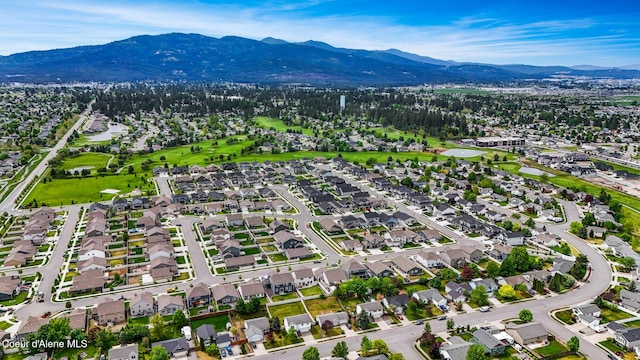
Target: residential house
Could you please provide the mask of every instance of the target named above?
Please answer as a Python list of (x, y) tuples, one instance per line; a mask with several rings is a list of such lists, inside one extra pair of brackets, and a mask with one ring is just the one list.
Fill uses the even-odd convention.
[(296, 315), (287, 317), (284, 320), (284, 328), (287, 329), (294, 328), (297, 332), (304, 333), (309, 332), (314, 322), (309, 315), (305, 313), (305, 314)]
[(507, 232), (501, 233), (500, 238), (503, 243), (504, 244), (508, 246), (519, 246), (524, 245), (524, 236), (522, 232), (518, 231), (519, 232)]
[(327, 285), (334, 286), (344, 282), (348, 281), (348, 277), (344, 270), (340, 268), (332, 268), (330, 269), (321, 269), (316, 277), (323, 280)]
[(167, 294), (162, 294), (158, 296), (157, 303), (158, 313), (162, 316), (167, 316), (172, 315), (177, 311), (185, 311), (184, 299), (180, 296), (174, 296)]
[(481, 328), (476, 330), (473, 334), (472, 342), (482, 345), (486, 353), (488, 353), (492, 358), (503, 353), (506, 347), (504, 343), (493, 336), (491, 330), (486, 330)]
[(155, 307), (154, 303), (153, 294), (150, 292), (144, 291), (146, 292), (136, 293), (130, 302), (129, 310), (132, 317), (149, 316), (153, 315), (155, 312)]
[(241, 297), (237, 290), (233, 284), (219, 284), (213, 286), (211, 290), (213, 298), (218, 305), (226, 305), (231, 304), (237, 302), (240, 297)]
[(436, 252), (432, 251), (424, 250), (420, 250), (413, 259), (421, 265), (427, 268), (440, 268), (444, 266), (443, 260)]
[(120, 299), (116, 300), (104, 299), (106, 300), (100, 303), (96, 307), (92, 309), (92, 315), (99, 325), (104, 326), (109, 326), (123, 322), (126, 320), (125, 309), (125, 305), (124, 300)]
[(409, 294), (400, 294), (398, 295), (386, 296), (383, 300), (383, 304), (388, 308), (392, 308), (396, 314), (401, 314), (406, 306), (409, 300)]
[(453, 336), (448, 338), (446, 343), (444, 343), (440, 346), (439, 351), (442, 358), (446, 360), (466, 360), (466, 356), (469, 349), (473, 344), (472, 342), (468, 342), (461, 338), (457, 336)]
[(313, 257), (313, 253), (311, 251), (308, 247), (296, 247), (298, 248), (293, 248), (285, 249), (285, 254), (289, 260), (302, 259), (310, 258)]
[(350, 260), (352, 261), (347, 262), (343, 267), (349, 278), (358, 277), (356, 278), (366, 279), (370, 277), (368, 270), (363, 264), (355, 260)]
[(0, 279), (0, 300), (7, 300), (11, 299), (20, 292), (20, 286), (22, 282), (18, 276), (2, 276)]
[(436, 306), (441, 307), (439, 306), (444, 306), (447, 304), (447, 300), (442, 296), (438, 290), (434, 289), (428, 289), (424, 290), (415, 292), (412, 296), (419, 301), (426, 303), (431, 303)]
[(521, 324), (509, 323), (505, 325), (505, 330), (508, 334), (514, 338), (515, 342), (521, 345), (526, 345), (534, 343), (539, 343), (548, 340), (548, 334), (546, 330), (543, 325), (537, 322), (530, 322)]
[(467, 255), (465, 252), (460, 249), (449, 249), (438, 253), (443, 262), (447, 265), (454, 268), (460, 268), (464, 267), (467, 263), (466, 259)]
[(106, 283), (104, 276), (104, 272), (100, 270), (89, 270), (85, 272), (78, 275), (74, 276), (72, 281), (72, 285), (69, 291), (70, 294), (75, 295), (85, 293), (98, 292), (102, 292), (103, 287)]
[(465, 283), (460, 283), (460, 284), (450, 281), (445, 286), (445, 291), (448, 297), (452, 302), (456, 303), (461, 302), (465, 302), (468, 295), (473, 290), (469, 284)]
[(276, 295), (289, 293), (295, 291), (296, 288), (294, 279), (292, 273), (288, 272), (283, 272), (279, 273), (273, 273), (268, 277), (267, 288), (270, 289)]
[(186, 299), (187, 307), (191, 308), (209, 305), (211, 302), (211, 293), (209, 287), (201, 282), (196, 284), (192, 287), (188, 288), (186, 292)]
[(285, 230), (275, 233), (273, 236), (277, 244), (280, 249), (288, 249), (295, 248), (303, 246), (303, 240), (300, 238), (295, 236), (295, 234)]
[(24, 341), (29, 334), (37, 332), (40, 327), (45, 324), (48, 323), (48, 319), (42, 318), (38, 316), (36, 317), (32, 316), (28, 316), (26, 320), (21, 321), (17, 331), (15, 335), (15, 340), (19, 342)]
[(236, 257), (229, 258), (225, 258), (224, 261), (226, 270), (236, 270), (241, 267), (253, 265), (256, 263), (255, 256), (251, 255), (244, 255)]
[(395, 274), (391, 268), (382, 261), (378, 261), (374, 262), (365, 262), (364, 265), (373, 276), (380, 278), (387, 277), (391, 277)]
[(355, 252), (362, 251), (363, 247), (362, 243), (358, 240), (345, 240), (340, 243), (340, 247), (344, 249), (346, 251)]
[(362, 303), (357, 305), (356, 308), (356, 313), (359, 314), (364, 311), (368, 314), (374, 319), (378, 319), (379, 318), (383, 315), (384, 311), (382, 306), (380, 302), (374, 301), (370, 301), (372, 302)]
[(624, 328), (619, 330), (615, 333), (613, 338), (616, 343), (628, 350), (632, 350), (636, 347), (640, 347), (640, 328)]
[(243, 300), (247, 301), (254, 297), (262, 298), (266, 296), (266, 293), (262, 283), (258, 281), (251, 281), (238, 285), (238, 292), (243, 299)]
[(108, 355), (107, 360), (138, 360), (139, 356), (138, 347), (137, 343), (126, 345), (120, 345), (113, 347), (108, 351)]
[(338, 327), (347, 324), (349, 321), (349, 315), (345, 312), (340, 312), (330, 313), (319, 315), (317, 316), (316, 321), (319, 326), (321, 326), (327, 321), (331, 323), (334, 327)]
[(249, 319), (244, 322), (245, 330), (245, 334), (248, 341), (252, 342), (256, 342), (264, 340), (264, 335), (268, 333), (272, 329), (268, 319), (265, 317), (258, 317), (260, 318)]
[(400, 271), (400, 272), (409, 276), (414, 276), (421, 275), (425, 271), (414, 262), (410, 260), (403, 256), (397, 256), (390, 261), (392, 267), (393, 267)]
[(312, 286), (316, 283), (314, 275), (312, 269), (306, 268), (300, 268), (292, 272), (296, 288), (303, 288)]
[(218, 335), (214, 327), (210, 324), (204, 324), (196, 328), (196, 334), (198, 338), (201, 349), (203, 349), (212, 344), (215, 344)]
[(187, 340), (183, 336), (178, 338), (170, 339), (168, 340), (155, 342), (151, 344), (151, 348), (155, 347), (160, 346), (164, 347), (169, 355), (170, 359), (183, 359), (187, 358), (189, 354), (190, 346)]

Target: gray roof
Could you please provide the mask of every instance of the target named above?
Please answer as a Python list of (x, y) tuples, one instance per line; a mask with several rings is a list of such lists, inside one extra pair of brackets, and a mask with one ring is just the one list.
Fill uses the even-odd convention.
[(262, 294), (266, 293), (265, 292), (264, 288), (261, 282), (257, 281), (252, 281), (242, 284), (241, 283), (238, 287), (239, 292), (241, 293), (243, 297), (250, 297)]
[(290, 325), (302, 324), (311, 323), (312, 321), (308, 314), (299, 314), (301, 315), (297, 315), (286, 317), (284, 320)]
[(449, 356), (452, 360), (466, 360), (466, 356), (468, 349), (474, 344), (465, 340), (457, 336), (455, 336), (448, 339), (449, 343), (444, 343), (440, 348), (440, 352), (446, 351)]
[(248, 328), (251, 326), (254, 326), (262, 330), (269, 329), (270, 325), (269, 320), (265, 317), (261, 317), (257, 318), (251, 319), (245, 321), (245, 327)]
[(418, 297), (420, 300), (427, 301), (432, 300), (430, 301), (439, 302), (445, 299), (444, 298), (437, 289), (429, 289), (428, 290), (424, 290), (414, 293), (414, 295)]
[(165, 348), (170, 355), (176, 353), (184, 351), (188, 351), (189, 347), (188, 341), (184, 337), (175, 338), (163, 341), (160, 341), (152, 343), (151, 347), (161, 346)]
[(542, 324), (536, 322), (527, 323), (518, 325), (513, 323), (509, 323), (504, 327), (507, 329), (511, 329), (517, 332), (524, 341), (547, 335), (547, 331)]
[(319, 315), (316, 317), (317, 321), (320, 325), (326, 321), (328, 320), (335, 324), (336, 323), (342, 320), (345, 320), (349, 318), (348, 314), (347, 313), (342, 311), (342, 312), (331, 313)]
[(477, 329), (473, 334), (474, 338), (476, 339), (485, 346), (490, 349), (493, 349), (501, 346), (505, 345), (497, 339), (490, 333), (487, 331), (483, 329)]
[(117, 347), (111, 348), (108, 352), (108, 360), (121, 359), (130, 359), (129, 355), (134, 352), (138, 354), (138, 343), (134, 343), (129, 345), (124, 345)]
[(600, 308), (594, 304), (588, 304), (580, 306), (579, 306), (574, 309), (580, 310), (583, 314), (591, 314), (591, 315), (597, 312), (600, 312)]
[(369, 312), (374, 311), (379, 311), (383, 310), (381, 303), (376, 301), (371, 301), (373, 302), (369, 302), (358, 304), (362, 310)]
[(214, 328), (211, 324), (203, 324), (196, 329), (197, 336), (200, 338), (207, 339), (211, 338), (215, 339), (217, 337), (217, 333)]

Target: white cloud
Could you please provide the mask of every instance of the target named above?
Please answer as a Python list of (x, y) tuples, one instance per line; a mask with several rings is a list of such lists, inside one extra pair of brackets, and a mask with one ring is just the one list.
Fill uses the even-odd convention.
[(0, 54), (28, 50), (102, 43), (142, 34), (157, 34), (169, 32), (193, 32), (216, 37), (233, 35), (257, 39), (270, 36), (294, 42), (312, 39), (326, 42), (338, 47), (373, 49), (395, 48), (437, 58), (476, 62), (554, 64), (588, 63), (612, 65), (599, 63), (607, 52), (626, 53), (628, 59), (638, 58), (640, 51), (624, 32), (590, 37), (580, 36), (581, 31), (591, 30), (601, 25), (595, 19), (550, 20), (521, 24), (513, 24), (485, 14), (463, 18), (445, 25), (408, 26), (396, 24), (387, 18), (362, 15), (335, 15), (309, 18), (297, 10), (306, 9), (327, 0), (316, 0), (292, 2), (276, 0), (262, 7), (246, 8), (239, 5), (208, 5), (199, 3), (188, 7), (173, 4), (148, 4), (125, 2), (95, 3), (54, 0), (26, 6), (34, 12), (29, 18), (17, 16), (10, 11), (0, 16)]

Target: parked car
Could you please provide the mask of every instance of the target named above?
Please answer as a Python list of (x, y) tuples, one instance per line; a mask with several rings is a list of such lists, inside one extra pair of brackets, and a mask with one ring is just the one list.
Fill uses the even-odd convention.
[(227, 345), (226, 350), (229, 355), (233, 355), (232, 349), (231, 346), (228, 346)]
[(220, 353), (221, 357), (226, 357), (227, 354), (224, 348), (222, 349), (220, 349)]
[(418, 320), (413, 323), (416, 325), (421, 325), (425, 322), (422, 320)]
[(482, 312), (486, 312), (490, 311), (490, 307), (488, 306), (483, 306), (479, 308), (479, 311)]
[(447, 316), (443, 315), (441, 315), (436, 319), (441, 320), (446, 320), (447, 318)]

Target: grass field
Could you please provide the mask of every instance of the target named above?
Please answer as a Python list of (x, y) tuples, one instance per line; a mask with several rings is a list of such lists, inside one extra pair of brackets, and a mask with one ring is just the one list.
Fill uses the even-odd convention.
[(557, 354), (568, 351), (568, 349), (563, 345), (557, 341), (556, 340), (552, 340), (549, 345), (537, 349), (534, 351), (542, 356), (549, 356)]
[(271, 318), (278, 316), (282, 324), (284, 324), (284, 318), (291, 316), (307, 313), (306, 312), (302, 303), (302, 302), (295, 302), (281, 305), (269, 306), (268, 309)]
[(271, 297), (271, 299), (273, 302), (277, 302), (282, 301), (294, 299), (298, 298), (298, 295), (294, 292), (291, 293), (282, 295), (276, 295)]
[(301, 130), (304, 135), (313, 136), (314, 133), (312, 129), (308, 129), (297, 126), (291, 126), (285, 125), (283, 121), (279, 119), (272, 118), (260, 116), (252, 119), (260, 127), (267, 129), (273, 128), (273, 129), (280, 132), (285, 132), (289, 129), (292, 130), (297, 130), (295, 131)]
[(151, 190), (155, 195), (155, 187), (152, 183), (146, 182), (142, 183), (142, 175), (127, 174), (79, 178), (53, 179), (45, 183), (39, 182), (23, 203), (26, 205), (36, 200), (39, 205), (46, 204), (49, 206), (67, 205), (73, 202), (78, 203), (87, 203), (111, 199), (114, 196), (110, 194), (101, 194), (100, 191), (107, 189), (112, 189), (121, 190), (120, 194), (125, 194), (137, 188), (144, 190)]
[(88, 166), (92, 166), (96, 169), (106, 167), (107, 163), (112, 156), (112, 155), (100, 153), (83, 153), (65, 159), (60, 167), (61, 168), (68, 171), (75, 168)]
[(217, 332), (224, 331), (226, 330), (226, 325), (230, 320), (229, 316), (225, 315), (219, 315), (213, 317), (205, 318), (191, 321), (191, 326), (194, 331), (201, 325), (206, 324), (211, 324)]
[(343, 311), (342, 307), (336, 298), (332, 296), (322, 299), (318, 299), (308, 300), (304, 302), (310, 314), (314, 318), (321, 314), (337, 312)]
[(575, 323), (575, 322), (572, 317), (572, 312), (571, 308), (566, 310), (560, 311), (554, 314), (558, 319), (566, 324), (571, 325)]

